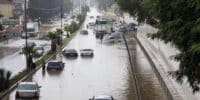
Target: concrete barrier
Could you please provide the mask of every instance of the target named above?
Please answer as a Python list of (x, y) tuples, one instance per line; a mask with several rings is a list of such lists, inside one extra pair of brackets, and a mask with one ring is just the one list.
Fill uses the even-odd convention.
[(168, 73), (167, 73), (163, 70), (160, 68), (159, 69), (160, 65), (157, 60), (151, 53), (152, 52), (148, 51), (147, 47), (140, 41), (143, 41), (137, 38), (139, 37), (135, 36), (135, 38), (137, 42), (141, 48), (147, 58), (152, 66), (155, 73), (158, 78), (159, 81), (162, 87), (163, 88), (168, 99), (169, 100), (182, 100), (181, 96), (180, 95), (177, 90), (176, 90), (171, 82), (171, 81), (168, 76)]

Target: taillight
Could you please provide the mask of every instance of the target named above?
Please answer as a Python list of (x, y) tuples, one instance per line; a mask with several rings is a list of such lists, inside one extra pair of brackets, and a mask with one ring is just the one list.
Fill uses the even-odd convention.
[(19, 96), (19, 92), (17, 90), (16, 95), (17, 99)]
[(35, 93), (35, 97), (39, 97), (39, 95), (36, 91)]

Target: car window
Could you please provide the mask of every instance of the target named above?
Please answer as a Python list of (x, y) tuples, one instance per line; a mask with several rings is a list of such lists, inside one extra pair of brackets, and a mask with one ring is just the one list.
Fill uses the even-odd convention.
[(36, 90), (37, 89), (36, 85), (26, 84), (22, 84), (24, 85), (19, 85), (18, 88), (20, 90)]

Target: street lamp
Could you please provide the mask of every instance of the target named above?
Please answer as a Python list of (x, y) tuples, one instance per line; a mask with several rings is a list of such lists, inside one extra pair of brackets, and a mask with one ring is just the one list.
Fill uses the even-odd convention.
[(25, 41), (25, 48), (26, 62), (26, 68), (27, 68), (31, 67), (29, 65), (28, 58), (28, 54), (27, 50), (28, 46), (27, 47), (28, 42), (27, 37), (27, 18), (26, 17), (27, 11), (26, 7), (27, 9), (27, 1), (25, 0), (24, 3), (24, 26), (25, 38), (26, 36)]

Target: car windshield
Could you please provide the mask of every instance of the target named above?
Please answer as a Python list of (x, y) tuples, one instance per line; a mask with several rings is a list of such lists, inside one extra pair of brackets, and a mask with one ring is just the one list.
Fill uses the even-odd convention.
[(30, 84), (22, 84), (18, 86), (18, 89), (21, 90), (36, 90), (37, 86), (36, 88), (36, 85)]

